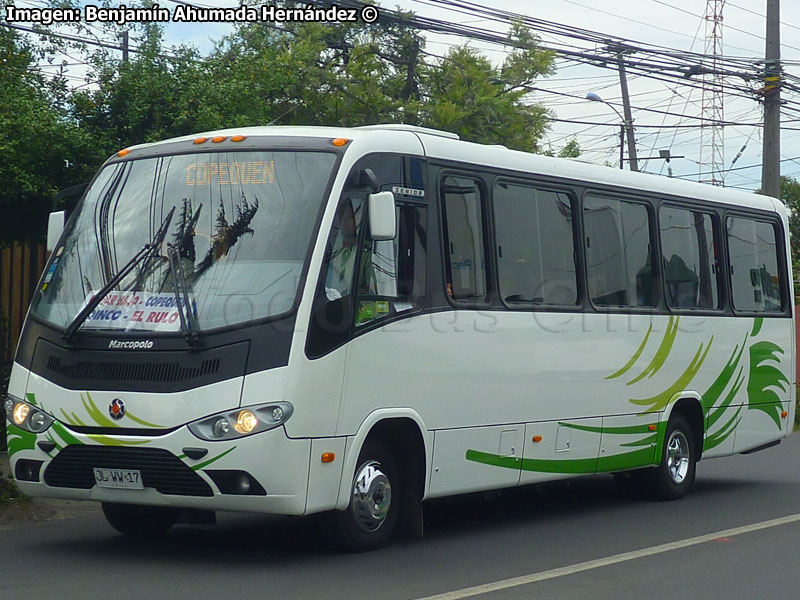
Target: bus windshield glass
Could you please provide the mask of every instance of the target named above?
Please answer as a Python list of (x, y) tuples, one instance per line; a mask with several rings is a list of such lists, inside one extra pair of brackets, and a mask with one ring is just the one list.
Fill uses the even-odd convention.
[[(302, 151), (243, 151), (223, 153), (200, 153), (148, 158), (116, 163), (105, 167), (95, 180), (75, 215), (33, 302), (33, 314), (65, 329), (110, 280), (112, 287), (80, 323), (83, 330), (180, 332), (181, 328), (179, 309), (186, 308), (201, 331), (282, 315), (294, 307), (302, 270), (336, 157), (333, 153)], [(127, 268), (128, 272), (117, 283), (112, 280)], [(170, 254), (181, 262), (171, 265)]]

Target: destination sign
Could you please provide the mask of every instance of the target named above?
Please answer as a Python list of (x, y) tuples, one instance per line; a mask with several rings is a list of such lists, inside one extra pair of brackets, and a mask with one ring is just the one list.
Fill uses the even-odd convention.
[(222, 162), (200, 163), (191, 164), (186, 167), (185, 178), (186, 186), (229, 186), (245, 184), (273, 184), (275, 176), (275, 161), (245, 161), (243, 162)]
[(174, 294), (160, 294), (144, 292), (120, 292), (112, 291), (104, 297), (98, 305), (89, 315), (84, 324), (84, 328), (103, 329), (153, 331), (180, 331), (180, 317), (178, 309), (178, 303)]

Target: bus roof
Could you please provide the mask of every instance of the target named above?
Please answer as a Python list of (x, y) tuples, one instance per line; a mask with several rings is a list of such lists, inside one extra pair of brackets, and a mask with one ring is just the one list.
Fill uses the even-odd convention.
[(304, 126), (269, 126), (247, 127), (206, 132), (130, 147), (131, 150), (157, 147), (162, 144), (187, 141), (200, 137), (229, 136), (239, 134), (251, 137), (294, 137), (347, 138), (357, 142), (363, 141), (372, 148), (378, 145), (390, 153), (395, 145), (407, 148), (408, 137), (416, 136), (422, 144), (427, 157), (499, 169), (517, 171), (628, 189), (641, 193), (655, 192), (717, 203), (774, 211), (785, 214), (785, 208), (781, 202), (766, 196), (645, 173), (634, 173), (573, 159), (555, 158), (512, 150), (500, 145), (486, 145), (460, 140), (458, 135), (449, 132), (403, 124), (381, 124), (351, 128)]

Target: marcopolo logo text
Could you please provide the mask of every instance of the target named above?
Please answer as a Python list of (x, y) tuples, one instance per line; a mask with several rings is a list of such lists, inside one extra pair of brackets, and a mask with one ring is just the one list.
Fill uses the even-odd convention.
[(121, 340), (110, 340), (108, 346), (109, 349), (126, 349), (131, 350), (148, 349), (152, 349), (154, 344), (152, 340), (120, 341)]

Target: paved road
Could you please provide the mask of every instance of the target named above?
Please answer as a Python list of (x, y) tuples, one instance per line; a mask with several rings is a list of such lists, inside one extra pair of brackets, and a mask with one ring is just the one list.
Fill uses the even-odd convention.
[(610, 476), (596, 476), (511, 491), (491, 500), (479, 495), (435, 502), (426, 506), (424, 541), (402, 541), (382, 551), (359, 555), (340, 555), (326, 548), (319, 520), (222, 514), (216, 527), (177, 526), (160, 544), (134, 543), (115, 534), (97, 514), (42, 524), (28, 524), (0, 531), (0, 596), (3, 600), (143, 598), (422, 598), (455, 591), (449, 598), (643, 599), (794, 598), (800, 596), (798, 556), (800, 533), (800, 433), (778, 447), (754, 454), (699, 463), (695, 493), (682, 501), (669, 503), (645, 501), (620, 492)]

